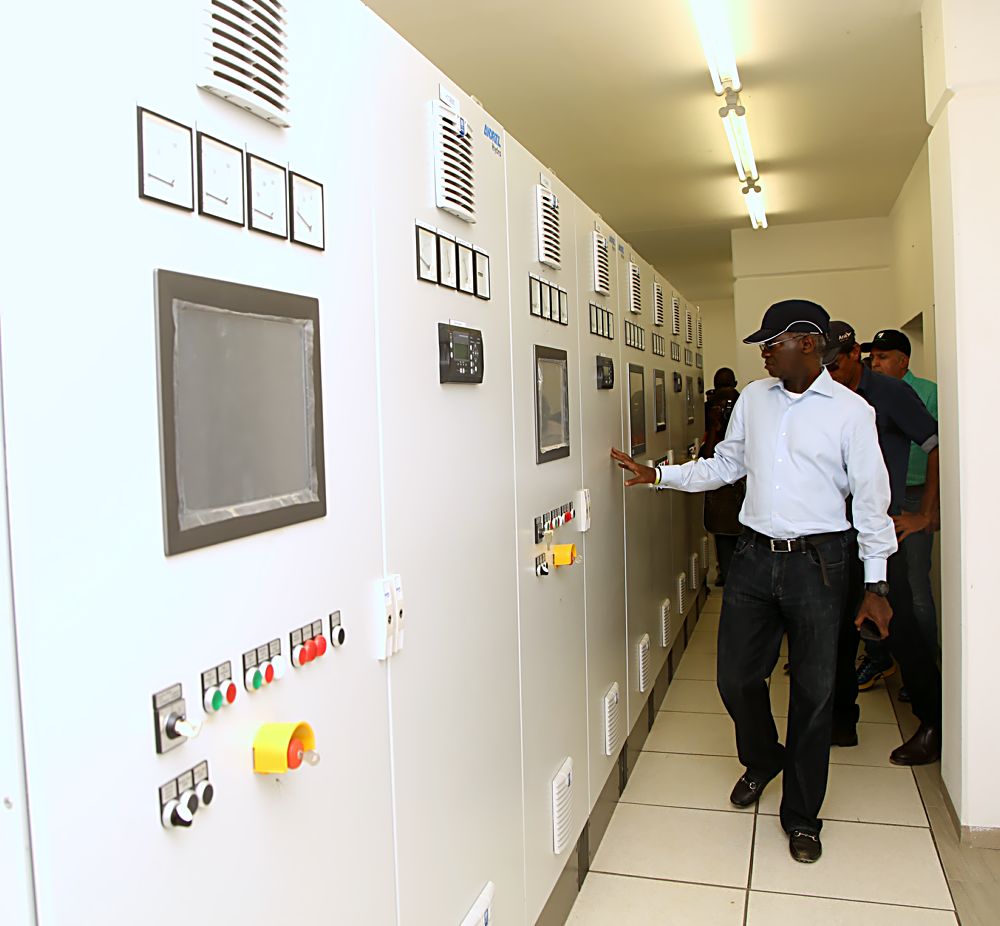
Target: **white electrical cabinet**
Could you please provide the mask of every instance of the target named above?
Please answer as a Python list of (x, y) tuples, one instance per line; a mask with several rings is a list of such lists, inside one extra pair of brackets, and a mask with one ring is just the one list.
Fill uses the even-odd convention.
[[(517, 923), (523, 918), (520, 728), (516, 570), (511, 514), (514, 509), (514, 464), (507, 278), (505, 176), (506, 141), (501, 125), (381, 22), (370, 55), (381, 64), (369, 90), (380, 103), (369, 152), (377, 182), (373, 192), (377, 289), (378, 371), (381, 411), (386, 572), (404, 576), (407, 606), (407, 647), (390, 659), (393, 762), (401, 923), (460, 922), (487, 881), (495, 883), (495, 917)], [(448, 107), (471, 152), (476, 221), (473, 225), (436, 204), (433, 147), (440, 107)], [(490, 299), (463, 290), (460, 273), (450, 286), (443, 264), (436, 283), (420, 278), (415, 223), (438, 233), (438, 254), (473, 246), (489, 256)], [(482, 333), (482, 382), (440, 382), (439, 324), (452, 324)]]
[[(575, 545), (578, 556), (580, 535), (566, 512), (582, 482), (578, 327), (581, 319), (576, 268), (575, 197), (521, 146), (508, 137), (506, 157), (510, 258), (509, 262), (514, 414), (514, 446), (517, 483), (516, 516), (518, 599), (520, 638), (524, 812), (528, 923), (537, 919), (587, 818), (587, 704), (584, 599), (584, 568), (568, 548)], [(561, 832), (566, 847), (558, 855), (553, 852), (552, 781), (568, 757), (572, 759), (574, 782), (569, 795), (571, 820)], [(551, 249), (558, 240), (561, 270), (539, 261), (537, 191), (540, 184), (558, 205), (558, 224), (542, 228)], [(547, 575), (535, 574), (537, 557), (551, 556)], [(555, 554), (561, 549), (571, 561), (561, 566)]]
[[(576, 263), (580, 313), (577, 354), (580, 385), (581, 455), (583, 484), (590, 490), (591, 528), (578, 536), (583, 545), (586, 594), (587, 668), (587, 703), (589, 742), (590, 806), (591, 811), (616, 763), (628, 731), (624, 722), (627, 691), (625, 601), (624, 498), (622, 471), (609, 457), (609, 448), (623, 446), (621, 394), (628, 381), (622, 370), (617, 320), (622, 315), (618, 295), (617, 235), (579, 199), (575, 204)], [(605, 699), (612, 685), (616, 685), (611, 723), (612, 742), (607, 742)], [(595, 290), (606, 280), (609, 296)], [(601, 246), (604, 252), (595, 250), (595, 239)]]
[[(660, 606), (666, 591), (664, 565), (671, 553), (671, 493), (639, 488), (625, 492), (625, 564), (626, 570), (628, 690), (628, 731), (634, 727), (650, 695), (652, 686), (666, 658), (666, 650), (660, 646)], [(668, 453), (667, 429), (656, 429), (655, 371), (662, 368), (663, 358), (653, 353), (653, 313), (650, 307), (653, 277), (652, 268), (626, 243), (622, 243), (618, 255), (619, 299), (626, 305), (639, 306), (638, 293), (645, 293), (638, 311), (624, 312), (620, 324), (622, 380), (624, 386), (621, 397), (626, 451), (641, 463), (653, 465)], [(654, 642), (644, 655), (647, 684), (643, 685), (640, 643), (647, 638)]]
[[(360, 3), (297, 4), (296, 111), (301, 129), (287, 133), (196, 87), (186, 52), (202, 16), (196, 6), (113, 2), (101, 11), (117, 28), (93, 32), (84, 51), (77, 38), (93, 26), (83, 6), (64, 9), (63, 29), (46, 40), (59, 66), (38, 73), (30, 91), (12, 104), (11, 116), (31, 129), (30, 147), (8, 147), (3, 158), (16, 158), (21, 182), (9, 188), (21, 239), (0, 284), (5, 421), (14, 591), (38, 922), (53, 926), (78, 923), (262, 922), (284, 917), (294, 901), (300, 921), (390, 924), (396, 919), (386, 670), (372, 658), (374, 594), (382, 565), (372, 287), (369, 148), (343, 141), (371, 136), (375, 113), (329, 62), (350, 60), (363, 69), (372, 20)], [(163, 269), (316, 299), (321, 357), (327, 517), (172, 556), (164, 553), (154, 272)], [(196, 129), (323, 182), (327, 199), (326, 250), (316, 250), (137, 196), (137, 104), (184, 124), (192, 144), (181, 168), (196, 172)], [(254, 692), (244, 687), (241, 655), (263, 645), (269, 663), (277, 640), (287, 664), (292, 632), (337, 612), (346, 634), (344, 646)], [(314, 735), (319, 762), (282, 775), (254, 773), (254, 743), (262, 724), (306, 722)], [(158, 755), (152, 695), (180, 683), (192, 726), (203, 720), (200, 735)], [(211, 717), (202, 709), (202, 675), (229, 661), (237, 700)], [(173, 823), (161, 824), (160, 788), (179, 778), (200, 794), (199, 809), (188, 799)], [(103, 88), (84, 107), (66, 103), (66, 70), (89, 73)], [(12, 23), (25, 35), (42, 36), (52, 24), (42, 8), (25, 6)], [(37, 42), (14, 49), (11, 67), (36, 71)], [(211, 789), (186, 775), (206, 762)]]
[[(35, 75), (28, 91), (11, 99), (11, 124), (32, 126), (30, 149), (10, 144), (0, 156), (21, 181), (9, 188), (8, 210), (21, 224), (0, 283), (0, 487), (0, 560), (11, 567), (0, 576), (0, 799), (0, 857), (8, 919), (47, 926), (267, 922), (292, 914), (301, 922), (401, 926), (474, 922), (532, 925), (571, 862), (580, 834), (663, 665), (661, 607), (691, 563), (695, 502), (675, 494), (625, 490), (608, 448), (622, 445), (644, 461), (683, 451), (700, 426), (687, 422), (702, 371), (670, 357), (671, 308), (672, 288), (474, 101), (357, 0), (290, 5), (274, 113), (225, 96), (185, 52), (213, 19), (267, 14), (267, 3), (158, 6), (114, 0), (101, 12), (120, 28), (94, 34), (86, 7), (68, 7), (54, 33), (41, 6), (20, 5), (10, 26), (17, 35), (44, 36), (52, 68), (38, 70), (36, 40), (12, 47), (11, 68)], [(84, 107), (66, 104), (66, 80), (83, 72), (102, 88)], [(665, 326), (656, 325), (657, 282), (664, 292)]]

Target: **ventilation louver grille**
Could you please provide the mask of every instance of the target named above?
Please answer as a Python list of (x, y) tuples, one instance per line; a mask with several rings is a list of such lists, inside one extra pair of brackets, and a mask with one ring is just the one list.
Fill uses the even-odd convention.
[(696, 589), (700, 586), (701, 580), (699, 553), (692, 553), (690, 556), (690, 567), (691, 585), (692, 589)]
[(641, 296), (641, 279), (640, 270), (637, 264), (633, 262), (629, 262), (629, 285), (628, 296), (630, 312), (634, 314), (640, 314), (642, 309)]
[(278, 126), (288, 127), (289, 110), (286, 9), (277, 0), (210, 0), (205, 11), (203, 54), (198, 86), (229, 101)]
[(709, 544), (709, 539), (707, 535), (703, 535), (701, 539), (702, 562), (706, 565), (706, 570), (709, 560), (710, 549)]
[(660, 644), (662, 648), (666, 648), (670, 646), (672, 625), (671, 620), (671, 603), (669, 599), (664, 599), (661, 605), (660, 612)]
[(606, 756), (611, 756), (616, 753), (619, 741), (621, 718), (620, 695), (619, 685), (615, 681), (604, 696), (604, 718), (605, 740), (604, 747)]
[(679, 336), (681, 332), (681, 314), (679, 298), (676, 295), (672, 297), (671, 305), (672, 315), (672, 335)]
[(610, 295), (610, 261), (607, 237), (596, 231), (593, 234), (594, 266), (594, 291), (605, 296)]
[(690, 307), (685, 306), (685, 339), (687, 343), (692, 343), (694, 338), (693, 318)]
[(700, 306), (697, 310), (696, 325), (696, 345), (699, 350), (703, 348), (704, 344), (703, 337), (703, 321)]
[(687, 608), (687, 596), (688, 586), (687, 575), (684, 573), (680, 573), (677, 578), (677, 594), (678, 614), (683, 615)]
[(566, 759), (552, 782), (553, 852), (558, 855), (564, 851), (570, 842), (573, 824), (573, 763), (571, 757)]
[(469, 223), (475, 223), (474, 153), (471, 127), (456, 111), (438, 99), (433, 104), (435, 144), (436, 206)]
[(665, 321), (664, 296), (662, 287), (654, 281), (653, 288), (653, 323), (655, 326), (662, 327)]
[(648, 634), (644, 634), (638, 644), (638, 684), (639, 692), (643, 693), (648, 689), (650, 681), (650, 638)]
[(550, 190), (540, 184), (536, 187), (537, 195), (537, 212), (538, 258), (539, 262), (554, 269), (561, 269), (561, 246), (560, 209), (558, 197)]

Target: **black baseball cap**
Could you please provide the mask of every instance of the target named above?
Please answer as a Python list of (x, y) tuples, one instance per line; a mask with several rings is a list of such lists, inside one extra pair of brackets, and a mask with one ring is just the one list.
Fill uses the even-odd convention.
[(798, 299), (791, 299), (772, 304), (764, 315), (760, 329), (744, 339), (744, 343), (757, 344), (770, 340), (784, 333), (817, 333), (826, 335), (829, 327), (829, 315), (823, 307), (811, 301)]
[(839, 320), (830, 321), (828, 340), (828, 346), (823, 358), (824, 367), (833, 363), (840, 354), (849, 352), (856, 344), (856, 332), (849, 323)]
[(866, 342), (861, 345), (862, 351), (867, 352), (874, 350), (898, 350), (907, 356), (911, 356), (911, 343), (908, 337), (901, 331), (892, 329), (878, 331), (871, 342)]

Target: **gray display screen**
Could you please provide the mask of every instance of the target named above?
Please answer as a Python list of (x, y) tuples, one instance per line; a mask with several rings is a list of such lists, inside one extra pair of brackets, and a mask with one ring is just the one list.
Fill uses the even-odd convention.
[(644, 371), (641, 366), (630, 364), (628, 372), (629, 384), (630, 454), (635, 455), (646, 451), (646, 427), (645, 410)]
[(568, 456), (570, 452), (570, 436), (568, 358), (566, 351), (535, 345), (536, 462), (541, 463)]
[(312, 320), (257, 315), (173, 300), (175, 335), (174, 391), (179, 518), (182, 529), (318, 499), (314, 446), (311, 371), (314, 333)]
[(172, 555), (326, 515), (318, 302), (316, 298), (157, 269), (156, 284), (161, 450), (165, 553)]

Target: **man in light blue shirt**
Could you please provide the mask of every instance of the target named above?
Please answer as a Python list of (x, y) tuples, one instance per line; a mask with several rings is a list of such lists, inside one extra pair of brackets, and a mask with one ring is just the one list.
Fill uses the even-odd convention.
[[(826, 793), (837, 643), (844, 596), (848, 542), (847, 495), (853, 496), (853, 518), (867, 586), (855, 623), (885, 638), (892, 613), (887, 600), (886, 561), (896, 549), (895, 531), (888, 513), (891, 489), (877, 438), (874, 411), (863, 399), (836, 383), (821, 366), (830, 317), (821, 306), (805, 300), (785, 300), (769, 307), (760, 329), (744, 340), (760, 346), (769, 377), (747, 385), (733, 410), (725, 440), (716, 446), (714, 456), (676, 466), (645, 467), (616, 449), (611, 456), (634, 476), (625, 485), (647, 484), (693, 492), (712, 490), (747, 476), (747, 495), (739, 517), (746, 530), (738, 542), (725, 588), (718, 640), (718, 688), (735, 726), (739, 756), (747, 770), (734, 787), (730, 800), (739, 807), (753, 804), (771, 778), (784, 771), (780, 816), (795, 860), (814, 862), (821, 856), (819, 811)], [(772, 673), (784, 633), (788, 633), (791, 688), (786, 746), (779, 744), (765, 680)]]

